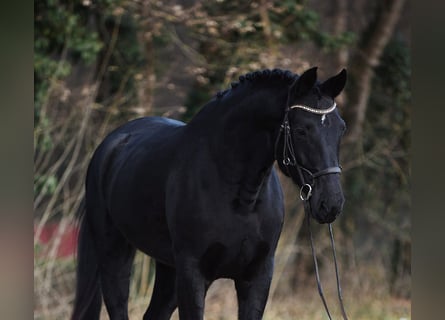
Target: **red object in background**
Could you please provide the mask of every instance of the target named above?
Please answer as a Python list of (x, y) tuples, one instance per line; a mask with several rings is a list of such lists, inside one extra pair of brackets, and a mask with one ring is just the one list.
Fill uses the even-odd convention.
[[(60, 242), (58, 245), (56, 256), (58, 258), (63, 258), (67, 257), (74, 256), (77, 248), (77, 244), (78, 226), (71, 225), (67, 225), (61, 236)], [(46, 255), (51, 249), (56, 237), (58, 236), (60, 225), (59, 223), (47, 223), (43, 228), (38, 239), (36, 240), (42, 247), (41, 255)], [(36, 225), (34, 228), (34, 235), (36, 232)]]

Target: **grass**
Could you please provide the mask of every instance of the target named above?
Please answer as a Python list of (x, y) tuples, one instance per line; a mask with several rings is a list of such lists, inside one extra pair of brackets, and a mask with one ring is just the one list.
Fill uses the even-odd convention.
[[(321, 320), (328, 319), (319, 296), (313, 273), (313, 268), (308, 243), (304, 241), (295, 244), (296, 231), (300, 230), (302, 213), (288, 220), (278, 246), (276, 254), (274, 275), (270, 293), (263, 320)], [(339, 264), (345, 307), (350, 320), (411, 320), (410, 300), (390, 296), (388, 271), (382, 259), (375, 255), (367, 255), (360, 251), (349, 249), (346, 244), (337, 245), (337, 252), (344, 257), (345, 252), (353, 253), (353, 259), (340, 259)], [(74, 298), (75, 268), (74, 256), (56, 260), (49, 249), (36, 244), (34, 267), (34, 319), (43, 320), (69, 319)], [(129, 309), (130, 319), (141, 319), (149, 303), (153, 285), (154, 269), (152, 261), (145, 255), (138, 253), (135, 258), (130, 293)], [(224, 279), (214, 282), (207, 293), (205, 316), (205, 320), (228, 320), (237, 319), (237, 302), (233, 281)], [(317, 239), (321, 278), (327, 302), (334, 319), (341, 319), (337, 297), (335, 276), (331, 259), (323, 251), (323, 247), (329, 244), (328, 236)], [(410, 297), (410, 289), (409, 276), (407, 276), (400, 294), (405, 297)], [(108, 319), (106, 312), (103, 310), (101, 319)], [(177, 310), (171, 319), (178, 320)]]
[[(392, 297), (387, 293), (386, 286), (382, 280), (382, 273), (375, 270), (370, 270), (369, 266), (358, 271), (357, 277), (343, 280), (343, 292), (345, 307), (350, 320), (411, 320), (410, 300)], [(45, 263), (41, 261), (36, 262), (35, 279), (35, 307), (34, 318), (44, 320), (68, 319), (71, 311), (71, 306), (74, 296), (74, 288), (75, 270), (73, 260), (67, 259), (55, 262), (51, 282), (45, 275)], [(315, 280), (311, 278), (302, 281), (303, 285), (296, 287), (292, 287), (287, 278), (283, 277), (275, 287), (277, 288), (269, 297), (265, 313), (264, 320), (323, 320), (328, 319), (317, 291)], [(233, 281), (225, 279), (214, 281), (207, 294), (205, 320), (230, 320), (237, 319), (237, 307), (236, 296)], [(143, 286), (137, 281), (132, 281), (129, 307), (130, 319), (141, 319), (149, 303), (153, 283), (152, 276), (152, 265), (141, 255), (137, 255), (135, 263), (134, 275), (148, 273), (148, 277), (144, 276), (147, 284)], [(334, 274), (323, 270), (321, 275), (328, 305), (332, 313), (333, 319), (341, 319), (341, 314), (338, 305)], [(101, 319), (108, 319), (107, 313), (103, 310)], [(178, 320), (177, 310), (171, 319)]]
[[(296, 243), (295, 240), (302, 226), (304, 214), (300, 213), (286, 215), (283, 233), (280, 239), (276, 253), (274, 277), (263, 320), (323, 320), (328, 319), (319, 296), (313, 274), (313, 267), (308, 242), (303, 240)], [(401, 299), (390, 295), (389, 275), (383, 259), (372, 251), (357, 250), (339, 235), (337, 243), (337, 252), (340, 259), (339, 264), (345, 307), (350, 320), (411, 320), (410, 299)], [(34, 266), (34, 319), (43, 320), (69, 319), (74, 298), (75, 268), (75, 261), (73, 257), (61, 259), (54, 259), (54, 251), (36, 244)], [(129, 309), (130, 319), (141, 319), (149, 303), (153, 285), (154, 267), (151, 259), (139, 253), (135, 257), (130, 293)], [(223, 279), (214, 282), (207, 293), (205, 316), (205, 320), (230, 320), (237, 319), (237, 302), (233, 281)], [(337, 297), (335, 277), (330, 251), (323, 250), (329, 247), (329, 238), (325, 235), (316, 239), (320, 269), (320, 274), (327, 302), (334, 319), (341, 319)], [(399, 291), (401, 296), (410, 297), (410, 276), (406, 275)], [(101, 319), (108, 319), (107, 313), (103, 310)], [(178, 320), (177, 310), (171, 319)]]
[[(316, 285), (302, 289), (297, 293), (283, 296), (279, 295), (273, 299), (269, 299), (264, 316), (264, 320), (324, 320), (328, 319), (320, 299), (317, 292)], [(373, 296), (369, 293), (365, 295), (350, 295), (349, 292), (345, 292), (345, 307), (349, 319), (360, 320), (407, 320), (411, 319), (410, 300), (393, 298), (389, 296)], [(206, 301), (206, 320), (230, 320), (237, 319), (237, 307), (235, 289), (232, 281), (228, 280), (218, 280), (210, 287)], [(149, 298), (137, 298), (131, 305), (131, 319), (140, 319), (145, 311), (148, 304)], [(329, 290), (326, 297), (329, 306), (332, 313), (333, 319), (341, 319), (340, 311), (337, 305), (337, 297), (335, 291)], [(177, 310), (171, 319), (178, 320)], [(106, 314), (102, 319), (107, 319)]]

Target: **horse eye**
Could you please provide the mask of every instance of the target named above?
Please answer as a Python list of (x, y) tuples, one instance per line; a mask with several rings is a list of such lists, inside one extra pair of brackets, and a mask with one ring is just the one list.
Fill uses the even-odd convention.
[(305, 130), (302, 128), (296, 128), (295, 131), (296, 134), (301, 137), (305, 137), (307, 135), (306, 130)]

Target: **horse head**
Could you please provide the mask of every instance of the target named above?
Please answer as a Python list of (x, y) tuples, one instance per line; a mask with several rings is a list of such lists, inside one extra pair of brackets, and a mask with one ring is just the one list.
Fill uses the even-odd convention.
[(288, 99), (283, 122), (281, 128), (278, 144), (282, 148), (277, 150), (277, 159), (280, 169), (300, 187), (300, 197), (309, 204), (311, 216), (321, 223), (332, 223), (341, 212), (345, 201), (340, 181), (341, 168), (339, 162), (339, 153), (340, 141), (345, 130), (345, 123), (338, 113), (334, 99), (343, 90), (346, 80), (346, 73), (344, 69), (338, 74), (321, 83), (317, 81), (316, 67), (308, 70), (295, 80), (289, 88)]

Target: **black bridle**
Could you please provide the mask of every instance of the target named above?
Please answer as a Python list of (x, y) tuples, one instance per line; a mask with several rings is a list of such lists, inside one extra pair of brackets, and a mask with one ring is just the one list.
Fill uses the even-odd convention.
[[(282, 154), (283, 157), (282, 162), (286, 169), (290, 177), (292, 177), (290, 167), (295, 167), (301, 182), (300, 197), (304, 204), (307, 224), (310, 235), (311, 250), (313, 258), (318, 291), (328, 316), (330, 320), (332, 320), (332, 318), (323, 293), (323, 289), (321, 284), (313, 237), (310, 225), (310, 214), (312, 210), (309, 200), (317, 178), (329, 174), (340, 174), (342, 170), (341, 166), (333, 166), (318, 171), (314, 173), (297, 162), (295, 152), (293, 147), (291, 131), (288, 115), (291, 109), (298, 108), (314, 113), (324, 115), (333, 111), (336, 106), (335, 101), (332, 107), (324, 110), (316, 109), (301, 105), (286, 106), (285, 114), (275, 145), (275, 157), (278, 162), (277, 153), (277, 148), (280, 139), (283, 135), (284, 143)], [(339, 277), (337, 262), (335, 245), (331, 223), (328, 223), (335, 268), (338, 297), (342, 313), (343, 319), (348, 320), (343, 303), (342, 292)], [(311, 178), (310, 184), (304, 177), (303, 171)]]
[[(294, 167), (296, 170), (300, 179), (301, 184), (300, 193), (300, 198), (305, 201), (311, 197), (312, 191), (315, 185), (316, 178), (326, 175), (331, 174), (340, 174), (342, 170), (340, 166), (334, 166), (323, 169), (318, 171), (314, 173), (297, 162), (295, 152), (293, 147), (290, 123), (289, 124), (288, 114), (292, 107), (288, 107), (285, 114), (282, 124), (281, 124), (279, 133), (277, 138), (276, 147), (277, 149), (278, 142), (282, 135), (284, 140), (283, 155), (282, 153), (283, 158), (282, 163), (286, 168), (290, 176), (292, 176), (289, 167)], [(311, 178), (311, 182), (307, 181), (304, 177), (303, 172), (304, 172)], [(296, 108), (301, 106), (292, 106)]]

